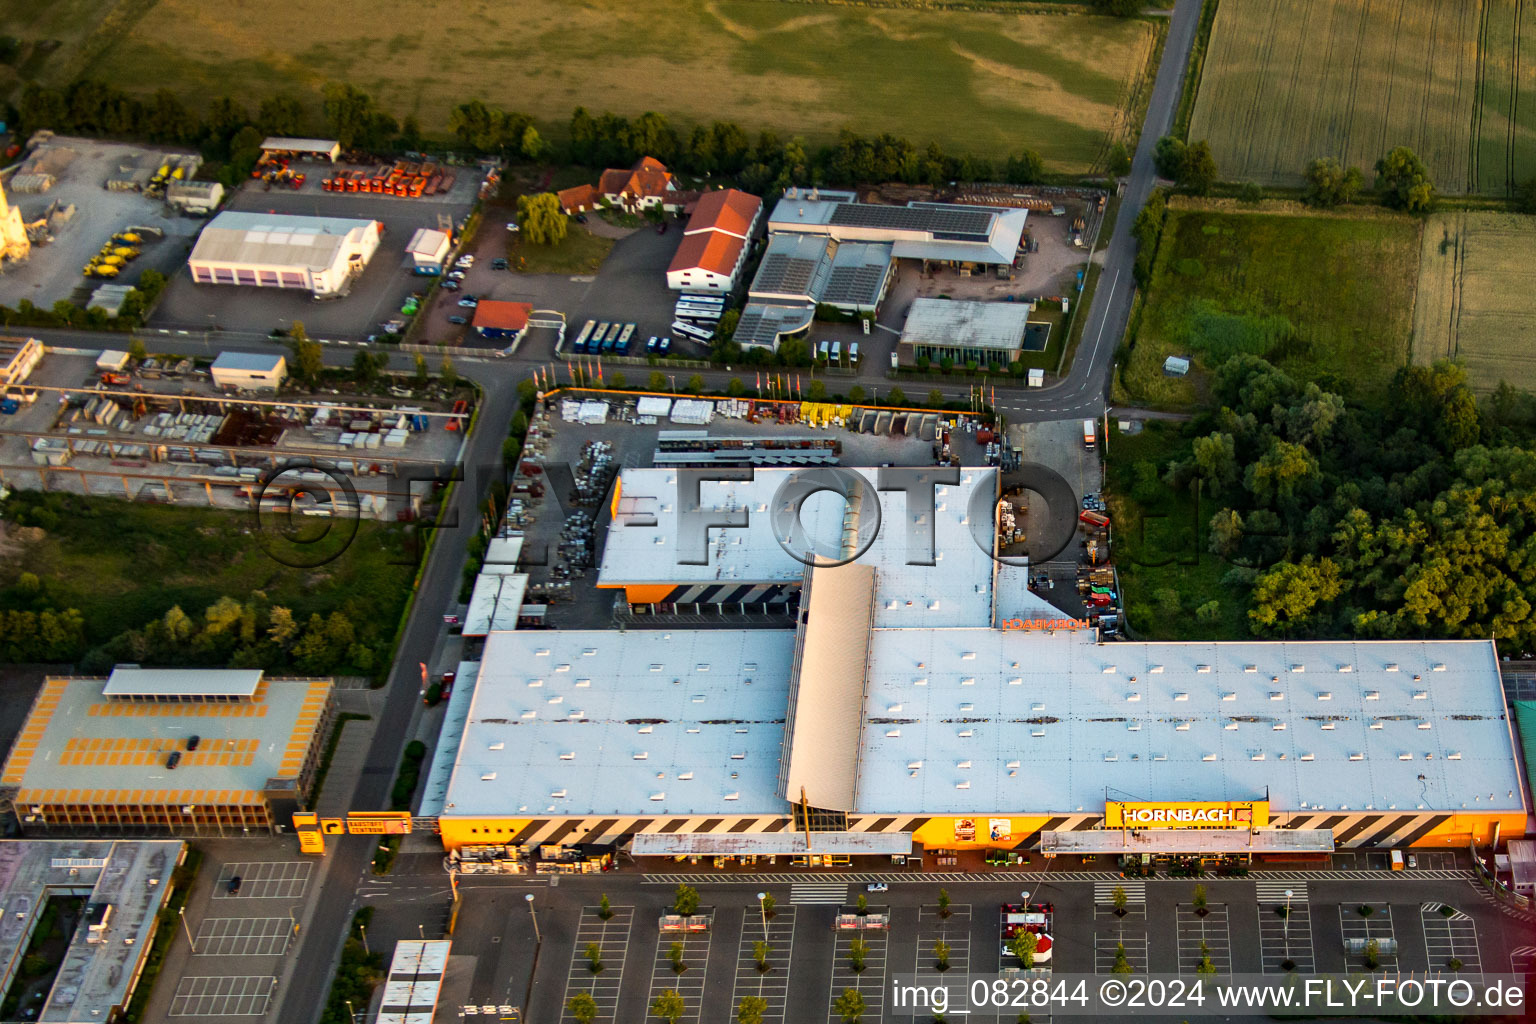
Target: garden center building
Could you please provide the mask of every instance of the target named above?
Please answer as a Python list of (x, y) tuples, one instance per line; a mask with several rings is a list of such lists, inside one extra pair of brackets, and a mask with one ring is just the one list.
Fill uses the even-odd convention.
[(474, 687), (459, 687), (449, 712), (459, 744), (443, 743), (422, 814), (437, 816), (445, 846), (625, 846), (635, 856), (809, 856), (814, 860), (972, 848), (1089, 852), (1321, 853), (1340, 847), (1482, 843), (1524, 830), (1528, 804), (1492, 641), (1411, 641), (1108, 643), (1028, 590), (1028, 568), (997, 563), (985, 547), (1000, 480), (992, 470), (960, 469), (923, 504), (917, 489), (883, 488), (879, 470), (841, 470), (851, 499), (821, 493), (803, 502), (798, 520), (809, 537), (842, 537), (850, 555), (874, 495), (884, 527), (852, 563), (803, 565), (772, 532), (792, 470), (758, 469), (750, 481), (702, 482), (696, 507), (709, 519), (734, 522), (698, 542), (673, 470), (638, 470), (622, 473), (598, 585), (625, 589), (631, 601), (716, 586), (797, 595), (795, 630), (490, 631)]

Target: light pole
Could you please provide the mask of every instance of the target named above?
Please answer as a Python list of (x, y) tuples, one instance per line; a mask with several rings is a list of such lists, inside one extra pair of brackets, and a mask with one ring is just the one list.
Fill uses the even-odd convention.
[(351, 1000), (345, 1000), (349, 1013), (349, 1021), (355, 1024), (356, 1020), (356, 1015)]
[(418, 927), (419, 938), (424, 941), (424, 925), (419, 922)]
[(190, 929), (185, 920), (185, 906), (178, 908), (179, 916), (193, 953), (195, 956), (197, 953), (195, 942)]
[(295, 907), (291, 906), (289, 907), (288, 912), (293, 933), (297, 934), (299, 930), (299, 924), (294, 913)]
[(767, 894), (764, 892), (758, 892), (757, 897), (759, 901), (761, 918), (763, 927), (764, 939), (766, 943), (768, 937), (768, 930), (765, 901)]
[(536, 941), (536, 945), (541, 945), (542, 940), (534, 907), (534, 894), (528, 892), (525, 896), (533, 925)]
[(1293, 889), (1287, 889), (1285, 892), (1286, 902), (1283, 932), (1283, 944), (1284, 958), (1289, 961), (1288, 948), (1288, 931), (1290, 911), (1290, 902), (1293, 895)]
[(366, 936), (366, 925), (360, 922), (359, 923), (359, 928), (363, 945), (365, 949), (365, 954), (372, 956), (371, 955), (371, 949), (369, 948)]

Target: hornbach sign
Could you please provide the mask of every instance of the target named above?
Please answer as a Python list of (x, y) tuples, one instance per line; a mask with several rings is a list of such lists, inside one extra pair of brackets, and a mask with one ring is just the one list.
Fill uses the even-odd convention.
[(1269, 806), (1267, 801), (1239, 801), (1235, 802), (1106, 802), (1105, 827), (1133, 829), (1144, 828), (1258, 828), (1268, 825)]
[(1093, 628), (1091, 620), (1085, 619), (1053, 618), (1018, 619), (1001, 619), (1000, 628), (1005, 631), (1042, 631), (1065, 630), (1087, 630)]

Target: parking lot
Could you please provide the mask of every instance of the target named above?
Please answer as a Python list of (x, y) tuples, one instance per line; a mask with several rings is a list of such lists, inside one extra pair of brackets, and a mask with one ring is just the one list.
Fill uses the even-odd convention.
[[(314, 864), (309, 861), (269, 861), (265, 862), (238, 862), (224, 864), (218, 874), (213, 898), (219, 900), (270, 899), (299, 899), (305, 894)], [(230, 882), (237, 877), (242, 880), (238, 892), (231, 892)]]
[(180, 979), (169, 1013), (171, 1017), (258, 1016), (265, 1014), (276, 980), (268, 975), (244, 975), (240, 976), (188, 976)]
[[(592, 991), (602, 1024), (644, 1024), (651, 998), (669, 988), (684, 994), (687, 1021), (728, 1020), (743, 996), (761, 994), (767, 1003), (766, 1021), (837, 1021), (831, 1005), (846, 988), (855, 988), (865, 997), (865, 1020), (881, 1020), (893, 975), (937, 977), (935, 943), (948, 943), (949, 981), (997, 972), (1012, 960), (1000, 952), (999, 904), (1018, 899), (1021, 886), (1054, 906), (1054, 972), (1107, 973), (1113, 969), (1117, 944), (1123, 942), (1132, 972), (1194, 975), (1206, 955), (1218, 973), (1286, 973), (1286, 959), (1301, 973), (1360, 971), (1362, 958), (1343, 951), (1349, 937), (1396, 938), (1401, 945), (1397, 957), (1381, 956), (1384, 969), (1443, 972), (1457, 959), (1463, 972), (1506, 969), (1511, 953), (1530, 946), (1525, 926), (1489, 908), (1469, 885), (1448, 914), (1426, 893), (1455, 893), (1463, 883), (1394, 877), (1366, 880), (1215, 878), (1144, 881), (1101, 874), (1096, 881), (1025, 871), (1012, 880), (947, 881), (951, 914), (941, 917), (936, 902), (939, 883), (910, 875), (864, 875), (854, 884), (830, 877), (791, 883), (744, 876), (722, 885), (700, 877), (701, 912), (711, 916), (707, 931), (683, 935), (658, 931), (658, 921), (673, 899), (673, 875), (636, 885), (636, 876), (562, 879), (559, 888), (537, 888), (544, 942), (530, 1020), (579, 991)], [(478, 1006), (522, 998), (528, 963), (508, 963), (505, 974), (478, 974), (465, 1003)], [(889, 913), (889, 930), (834, 930), (836, 914), (851, 913), (868, 877), (890, 877), (889, 892), (870, 897), (870, 914)], [(456, 949), (470, 956), (502, 926), (500, 917), (482, 917), (471, 895), (455, 935)], [(765, 930), (756, 892), (771, 894), (778, 905)], [(588, 968), (587, 943), (597, 943), (604, 968), (595, 976)], [(609, 894), (615, 914), (605, 922), (596, 913), (599, 893)], [(1208, 888), (1207, 915), (1195, 913), (1195, 884)], [(849, 961), (855, 940), (866, 944), (861, 972)], [(1114, 914), (1114, 889), (1126, 889), (1127, 914)], [(683, 972), (673, 971), (672, 943), (682, 943)], [(757, 943), (766, 943), (767, 972), (757, 970)], [(1291, 891), (1289, 919), (1276, 912)], [(1368, 898), (1372, 914), (1359, 915), (1360, 898)]]
[(226, 205), (229, 210), (379, 220), (384, 226), (383, 241), (364, 272), (346, 297), (316, 302), (306, 291), (226, 285), (194, 285), (183, 259), (149, 325), (156, 328), (202, 331), (215, 324), (226, 331), (265, 333), (302, 321), (310, 337), (356, 340), (377, 331), (380, 323), (396, 316), (405, 298), (414, 291), (424, 291), (428, 280), (414, 275), (403, 265), (403, 249), (418, 228), (438, 228), (444, 218), (456, 226), (472, 207), (480, 179), (473, 168), (461, 168), (452, 192), (444, 196), (410, 199), (373, 195), (328, 193), (320, 188), (315, 170), (301, 191), (280, 190), (264, 191), (259, 182), (248, 182)]

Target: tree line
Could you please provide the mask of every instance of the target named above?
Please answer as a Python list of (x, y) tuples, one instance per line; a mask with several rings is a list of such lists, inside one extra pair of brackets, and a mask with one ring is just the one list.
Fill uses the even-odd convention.
[[(554, 159), (594, 167), (630, 165), (642, 156), (653, 156), (674, 169), (701, 176), (721, 175), (738, 179), (744, 188), (760, 192), (796, 185), (877, 181), (936, 184), (954, 180), (999, 180), (1027, 186), (1046, 179), (1043, 159), (1026, 148), (994, 163), (988, 158), (946, 153), (938, 143), (921, 145), (889, 133), (869, 138), (845, 129), (832, 144), (816, 147), (765, 129), (754, 137), (734, 122), (721, 121), (684, 128), (672, 125), (664, 115), (650, 111), (633, 118), (577, 107), (568, 124), (568, 143), (555, 148), (539, 132), (530, 114), (500, 109), (475, 99), (452, 108), (447, 125), (452, 141), (468, 152), (524, 161)], [(29, 83), (20, 97), (16, 115), (24, 132), (47, 128), (64, 133), (140, 139), (198, 148), (228, 186), (245, 179), (259, 158), (260, 144), (266, 136), (299, 134), (316, 124), (299, 99), (288, 93), (264, 99), (254, 110), (228, 95), (216, 98), (200, 118), (168, 88), (142, 100), (108, 83), (85, 78), (59, 90)], [(395, 118), (363, 90), (333, 81), (322, 89), (319, 126), (345, 149), (374, 153), (417, 151), (427, 142), (415, 117)], [(1130, 161), (1122, 145), (1110, 155), (1111, 170)]]

